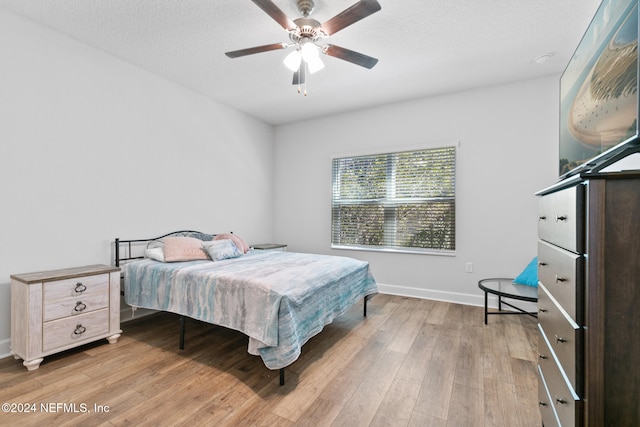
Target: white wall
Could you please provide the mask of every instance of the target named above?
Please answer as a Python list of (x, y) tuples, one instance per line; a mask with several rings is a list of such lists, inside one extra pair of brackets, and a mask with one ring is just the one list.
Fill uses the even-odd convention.
[[(2, 203), (0, 234), (0, 357), (8, 352), (10, 308), (9, 274), (111, 261), (112, 238), (146, 237), (184, 227), (216, 232), (232, 230), (250, 241), (275, 241), (289, 243), (289, 250), (343, 255), (368, 260), (383, 291), (481, 305), (477, 281), (484, 277), (514, 275), (536, 254), (536, 199), (532, 193), (555, 182), (557, 176), (558, 76), (396, 104), (274, 128), (153, 75), (0, 9), (0, 199)], [(416, 145), (432, 145), (459, 140), (457, 183), (457, 257), (451, 257), (330, 250), (331, 155), (351, 152), (382, 151)], [(474, 273), (464, 273), (465, 262), (473, 262)]]
[(64, 36), (27, 21), (0, 8), (0, 201), (0, 356), (8, 354), (10, 334), (10, 274), (111, 262), (111, 243), (114, 238), (146, 238), (184, 227), (211, 232), (233, 231), (250, 241), (270, 241), (273, 237), (273, 127), (219, 104)]
[[(558, 76), (539, 79), (402, 103), (277, 127), (276, 132), (276, 174), (275, 235), (280, 242), (289, 244), (289, 250), (349, 256), (369, 261), (374, 275), (385, 292), (481, 305), (483, 297), (476, 284), (480, 278), (516, 276), (536, 254), (537, 216), (536, 191), (557, 181)], [(458, 140), (456, 196), (456, 257), (335, 250), (330, 249), (331, 155), (353, 152), (385, 152), (407, 146), (439, 144)], [(473, 273), (465, 273), (465, 262), (473, 262)]]

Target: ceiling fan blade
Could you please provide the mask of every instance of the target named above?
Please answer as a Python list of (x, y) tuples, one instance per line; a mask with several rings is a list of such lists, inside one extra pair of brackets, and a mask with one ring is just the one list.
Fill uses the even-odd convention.
[(270, 0), (252, 0), (255, 4), (259, 6), (262, 10), (270, 16), (277, 22), (286, 30), (290, 31), (296, 29), (297, 27), (295, 23), (280, 9)]
[(292, 85), (303, 85), (305, 82), (305, 68), (304, 64), (301, 64), (300, 68), (295, 72), (294, 73), (293, 78)]
[(326, 45), (322, 48), (322, 52), (330, 56), (347, 61), (366, 68), (370, 69), (374, 67), (377, 63), (378, 59), (341, 47), (333, 45)]
[(377, 0), (361, 0), (337, 15), (327, 21), (320, 26), (327, 36), (331, 35), (380, 10), (381, 10), (381, 6)]
[(253, 54), (275, 50), (281, 49), (285, 49), (289, 46), (284, 43), (276, 43), (272, 44), (243, 49), (229, 52), (227, 52), (224, 54), (230, 58), (235, 58)]

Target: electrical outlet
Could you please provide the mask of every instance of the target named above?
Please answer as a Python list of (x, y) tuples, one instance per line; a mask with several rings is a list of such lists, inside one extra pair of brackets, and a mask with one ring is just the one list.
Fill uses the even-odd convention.
[(470, 273), (474, 272), (473, 271), (473, 263), (471, 262), (467, 262), (465, 265), (465, 272)]

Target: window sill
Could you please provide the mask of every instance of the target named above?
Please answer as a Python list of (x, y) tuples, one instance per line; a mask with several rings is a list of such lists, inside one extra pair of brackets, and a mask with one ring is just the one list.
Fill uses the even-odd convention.
[(435, 250), (415, 249), (403, 248), (405, 249), (396, 248), (361, 246), (353, 246), (335, 245), (331, 244), (331, 249), (363, 251), (405, 254), (426, 255), (437, 256), (456, 256), (455, 250)]

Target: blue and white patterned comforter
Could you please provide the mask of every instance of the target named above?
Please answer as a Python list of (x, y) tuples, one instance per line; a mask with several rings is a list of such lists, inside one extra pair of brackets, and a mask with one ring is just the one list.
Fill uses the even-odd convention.
[(249, 353), (261, 356), (268, 369), (278, 369), (289, 365), (299, 357), (302, 346), (335, 318), (346, 312), (352, 305), (366, 296), (377, 292), (377, 286), (367, 262), (345, 257), (273, 251), (254, 251), (238, 258), (220, 261), (199, 261), (163, 263), (147, 259), (126, 264), (123, 268), (125, 273), (125, 301), (131, 306), (167, 311), (237, 330), (249, 336)]

